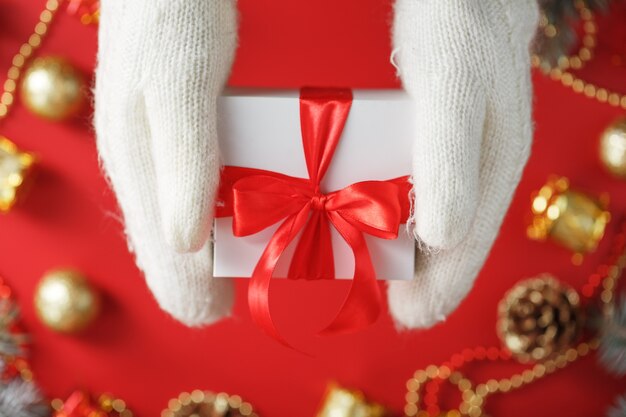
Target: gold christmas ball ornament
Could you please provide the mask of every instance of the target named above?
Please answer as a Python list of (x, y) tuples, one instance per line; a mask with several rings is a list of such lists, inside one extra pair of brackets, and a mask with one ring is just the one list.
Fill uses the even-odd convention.
[(602, 134), (600, 142), (600, 159), (609, 172), (621, 178), (626, 179), (626, 118), (621, 118), (609, 126)]
[(521, 282), (508, 292), (500, 303), (498, 309), (498, 321), (497, 328), (499, 337), (506, 348), (517, 358), (522, 362), (543, 360), (572, 346), (580, 336), (583, 326), (583, 319), (579, 295), (574, 289), (560, 282), (549, 275), (544, 275)]
[(390, 415), (388, 411), (382, 405), (368, 402), (360, 391), (355, 391), (346, 389), (332, 382), (328, 387), (321, 408), (316, 417), (382, 417)]
[(568, 179), (563, 177), (555, 177), (549, 179), (547, 183), (537, 192), (532, 195), (532, 206), (533, 220), (527, 231), (528, 238), (535, 240), (545, 240), (549, 238), (579, 254), (594, 251), (604, 235), (606, 226), (610, 219), (610, 215), (606, 208), (607, 204), (582, 193), (571, 189)]
[(36, 58), (27, 69), (21, 82), (20, 95), (21, 100), (25, 107), (35, 114), (48, 120), (59, 121), (65, 120), (77, 114), (82, 108), (86, 100), (86, 93), (87, 89), (85, 79), (81, 72), (63, 58), (53, 57)]
[(74, 333), (83, 329), (93, 322), (100, 310), (100, 298), (98, 294), (82, 274), (71, 270), (57, 270), (48, 273), (42, 278), (35, 290), (35, 297), (34, 301), (36, 312), (40, 320), (51, 330), (64, 333)]
[(171, 399), (168, 404), (168, 408), (162, 411), (161, 417), (258, 417), (249, 403), (245, 402), (238, 395), (230, 395), (223, 393), (216, 394), (208, 391), (196, 390), (190, 393), (184, 391), (176, 398)]

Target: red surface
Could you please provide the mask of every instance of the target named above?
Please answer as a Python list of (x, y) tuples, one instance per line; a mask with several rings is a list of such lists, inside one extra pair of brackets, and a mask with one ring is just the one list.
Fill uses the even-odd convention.
[[(301, 322), (310, 330), (326, 322), (347, 290), (346, 282), (278, 282), (273, 286), (272, 303), (280, 326), (300, 346), (310, 346), (314, 359), (286, 349), (264, 335), (250, 322), (245, 301), (246, 281), (238, 282), (237, 303), (233, 317), (210, 328), (192, 331), (176, 323), (158, 309), (126, 249), (114, 199), (99, 171), (93, 137), (87, 116), (71, 124), (54, 124), (37, 119), (18, 107), (1, 132), (41, 157), (42, 173), (27, 203), (0, 219), (0, 272), (13, 287), (23, 310), (24, 322), (33, 335), (32, 363), (39, 382), (49, 396), (65, 396), (78, 386), (97, 392), (111, 392), (124, 398), (139, 416), (156, 416), (179, 391), (200, 388), (238, 393), (254, 404), (263, 415), (274, 417), (313, 416), (328, 380), (363, 389), (369, 397), (400, 411), (404, 403), (405, 383), (415, 369), (443, 361), (465, 347), (499, 344), (494, 329), (497, 301), (516, 281), (547, 271), (578, 287), (607, 251), (609, 239), (579, 267), (572, 266), (567, 250), (526, 240), (524, 231), (530, 195), (552, 172), (569, 176), (576, 186), (594, 193), (609, 192), (612, 198), (611, 210), (617, 215), (626, 211), (626, 183), (609, 177), (602, 169), (596, 156), (597, 138), (606, 125), (623, 111), (589, 100), (537, 74), (535, 107), (536, 133), (534, 152), (496, 245), (470, 296), (445, 323), (427, 331), (397, 334), (388, 315), (366, 331), (350, 336), (316, 339), (294, 330)], [(395, 87), (399, 85), (388, 59), (390, 53), (388, 27), (391, 17), (390, 0), (311, 1), (269, 0), (241, 0), (241, 42), (231, 84), (253, 86), (345, 85), (355, 87)], [(626, 390), (626, 382), (609, 377), (591, 357), (521, 391), (491, 398), (487, 409), (493, 416), (601, 416), (617, 394)], [(46, 270), (67, 265), (84, 271), (107, 298), (102, 318), (82, 336), (62, 336), (45, 329), (35, 318), (32, 303), (34, 285)], [(82, 26), (70, 16), (61, 16), (40, 53), (67, 56), (87, 72), (93, 68), (96, 45), (96, 28)], [(4, 73), (13, 54), (29, 34), (44, 0), (0, 0), (0, 70)], [(605, 50), (585, 74), (626, 93), (626, 67), (611, 67)], [(622, 33), (626, 9), (621, 9), (600, 24), (601, 45), (626, 48), (626, 42), (616, 42), (611, 33)], [(470, 367), (470, 374), (480, 380), (518, 370), (518, 366)], [(609, 238), (616, 225), (609, 226)]]

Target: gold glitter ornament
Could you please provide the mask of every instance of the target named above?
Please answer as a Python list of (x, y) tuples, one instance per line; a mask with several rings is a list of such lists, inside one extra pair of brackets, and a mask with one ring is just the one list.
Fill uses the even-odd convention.
[(86, 100), (86, 83), (83, 75), (76, 68), (63, 58), (53, 57), (36, 58), (27, 69), (22, 79), (20, 91), (20, 98), (25, 107), (35, 114), (46, 119), (56, 121), (66, 120), (81, 111)]
[(594, 251), (604, 234), (606, 226), (610, 219), (610, 215), (606, 208), (606, 202), (600, 201), (580, 192), (571, 189), (568, 178), (562, 177), (555, 177), (549, 179), (547, 183), (537, 192), (532, 197), (532, 204), (533, 220), (527, 231), (528, 237), (533, 240), (544, 240), (548, 238), (572, 250), (577, 254)]
[(34, 301), (36, 312), (40, 320), (51, 330), (64, 333), (74, 333), (83, 329), (93, 322), (100, 310), (100, 299), (99, 295), (81, 273), (70, 270), (57, 270), (48, 273), (42, 278), (35, 290), (35, 297)]
[(626, 118), (621, 118), (606, 128), (601, 137), (600, 144), (600, 158), (603, 164), (612, 174), (621, 178), (626, 179)]
[(178, 397), (170, 400), (168, 404), (168, 408), (161, 412), (161, 417), (258, 417), (249, 403), (243, 401), (242, 398), (236, 395), (230, 395), (223, 393), (216, 394), (208, 391), (195, 390), (190, 393), (185, 392), (181, 393)]
[(361, 392), (346, 389), (332, 382), (328, 387), (321, 408), (316, 417), (383, 417), (389, 415), (388, 411), (381, 405), (367, 402), (364, 396)]
[(580, 307), (580, 297), (574, 289), (560, 282), (549, 275), (543, 275), (538, 277), (521, 282), (508, 292), (500, 303), (498, 309), (498, 321), (497, 328), (499, 337), (508, 350), (521, 361), (539, 361), (572, 347), (580, 336), (583, 325), (582, 311)]
[(0, 135), (0, 213), (4, 213), (9, 212), (16, 203), (26, 187), (31, 174), (35, 159), (32, 154), (23, 152), (18, 149), (16, 145), (4, 137)]

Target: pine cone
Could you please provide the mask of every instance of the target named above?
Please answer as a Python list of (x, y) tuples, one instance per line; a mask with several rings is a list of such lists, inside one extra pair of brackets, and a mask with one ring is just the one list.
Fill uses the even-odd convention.
[(507, 293), (499, 305), (498, 333), (504, 345), (521, 361), (537, 361), (545, 359), (572, 346), (580, 336), (583, 321), (579, 295), (574, 289), (561, 283), (550, 275), (543, 275), (536, 278), (522, 281)]

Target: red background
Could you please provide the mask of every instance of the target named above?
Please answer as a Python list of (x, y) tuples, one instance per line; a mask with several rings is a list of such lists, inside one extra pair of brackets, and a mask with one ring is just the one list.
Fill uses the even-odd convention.
[[(445, 323), (427, 331), (398, 334), (387, 314), (371, 328), (359, 334), (318, 340), (295, 331), (302, 322), (308, 330), (326, 322), (347, 290), (346, 283), (332, 282), (301, 283), (276, 282), (271, 299), (282, 329), (315, 354), (314, 359), (286, 349), (262, 334), (250, 321), (245, 300), (246, 281), (237, 282), (237, 301), (233, 317), (205, 330), (183, 328), (159, 310), (126, 248), (114, 198), (100, 173), (88, 115), (72, 123), (53, 124), (34, 117), (19, 106), (2, 127), (2, 133), (40, 156), (42, 172), (26, 203), (0, 219), (0, 272), (14, 289), (33, 340), (32, 361), (37, 380), (48, 395), (64, 397), (79, 386), (96, 393), (111, 392), (125, 399), (138, 416), (156, 416), (178, 392), (198, 388), (241, 394), (267, 417), (313, 416), (329, 379), (363, 390), (372, 399), (401, 411), (404, 404), (405, 382), (415, 369), (441, 362), (466, 347), (499, 345), (494, 329), (497, 302), (516, 281), (547, 271), (578, 288), (607, 252), (617, 224), (611, 223), (606, 241), (579, 267), (572, 266), (569, 252), (552, 244), (530, 242), (525, 236), (530, 194), (552, 173), (569, 176), (575, 186), (593, 193), (610, 192), (615, 218), (626, 209), (626, 183), (605, 174), (597, 158), (597, 140), (602, 130), (623, 111), (592, 101), (538, 74), (534, 75), (536, 135), (533, 153), (498, 241), (470, 296)], [(231, 81), (232, 85), (283, 87), (306, 85), (337, 85), (357, 87), (396, 87), (400, 86), (389, 61), (390, 0), (299, 1), (285, 0), (240, 0), (241, 19), (240, 46)], [(495, 416), (601, 416), (617, 394), (626, 390), (626, 383), (609, 376), (591, 356), (546, 379), (516, 392), (492, 397), (486, 410)], [(43, 327), (35, 317), (32, 303), (34, 286), (45, 271), (66, 265), (84, 271), (107, 298), (101, 318), (83, 335), (61, 336)], [(609, 18), (600, 19), (600, 54), (585, 71), (585, 76), (626, 93), (626, 67), (610, 66), (610, 47), (626, 55), (625, 7), (621, 4)], [(40, 52), (68, 57), (87, 73), (93, 70), (97, 35), (96, 27), (83, 27), (75, 18), (62, 14)], [(3, 75), (20, 43), (26, 40), (45, 1), (0, 0), (0, 69)], [(516, 364), (470, 367), (467, 372), (478, 380), (514, 372)]]

